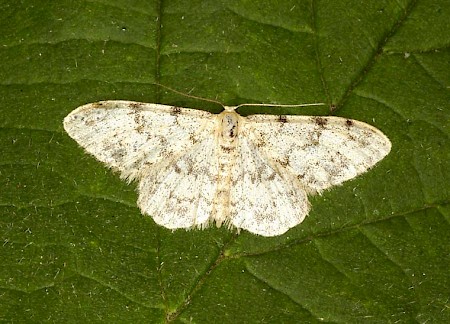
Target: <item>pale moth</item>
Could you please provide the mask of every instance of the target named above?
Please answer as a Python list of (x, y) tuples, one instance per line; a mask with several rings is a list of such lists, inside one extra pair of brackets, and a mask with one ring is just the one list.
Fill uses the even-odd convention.
[(391, 142), (381, 131), (363, 122), (339, 117), (290, 116), (280, 115), (252, 115), (244, 118), (235, 111), (238, 107), (225, 107), (221, 114), (213, 114), (205, 111), (158, 104), (123, 101), (102, 101), (81, 106), (70, 113), (64, 120), (64, 127), (67, 133), (91, 154), (114, 170), (119, 171), (123, 179), (138, 181), (138, 205), (142, 212), (151, 216), (156, 223), (170, 229), (206, 228), (214, 222), (218, 227), (222, 224), (263, 236), (278, 236), (302, 222), (310, 209), (307, 194), (319, 193), (367, 171), (390, 152)]

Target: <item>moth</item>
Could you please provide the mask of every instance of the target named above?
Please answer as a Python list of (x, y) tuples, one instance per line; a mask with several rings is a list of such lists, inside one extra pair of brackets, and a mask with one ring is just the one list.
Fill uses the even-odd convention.
[(372, 167), (391, 151), (391, 142), (380, 130), (363, 122), (339, 117), (268, 115), (252, 115), (245, 117), (238, 114), (235, 107), (224, 106), (224, 110), (218, 114), (193, 109), (157, 104), (126, 101), (102, 101), (81, 106), (70, 113), (64, 120), (64, 130), (85, 150), (114, 170), (119, 172), (123, 179), (138, 181), (138, 205), (143, 214), (150, 215), (156, 223), (170, 229), (206, 228), (214, 223), (264, 236), (278, 236), (302, 222), (311, 210), (307, 195), (316, 194), (354, 178)]

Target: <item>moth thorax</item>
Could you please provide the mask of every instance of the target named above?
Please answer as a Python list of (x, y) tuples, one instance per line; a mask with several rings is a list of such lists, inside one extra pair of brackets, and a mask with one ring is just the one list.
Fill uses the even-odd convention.
[(220, 135), (222, 139), (225, 143), (231, 143), (235, 141), (237, 137), (238, 133), (239, 125), (239, 116), (234, 112), (229, 112), (225, 111), (220, 115), (221, 117), (221, 128)]

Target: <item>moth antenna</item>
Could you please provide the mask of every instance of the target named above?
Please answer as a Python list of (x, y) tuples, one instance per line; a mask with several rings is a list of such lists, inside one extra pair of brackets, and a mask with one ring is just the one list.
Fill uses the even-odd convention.
[[(262, 104), (250, 103), (246, 103), (235, 106), (236, 109), (240, 107), (247, 106), (258, 106), (279, 107), (299, 107), (314, 106), (325, 105), (324, 103), (320, 103), (300, 104), (266, 104), (260, 103)], [(218, 104), (225, 108), (224, 104), (216, 100), (197, 96), (188, 94), (174, 89), (162, 84), (155, 82), (154, 84), (178, 94), (186, 97), (204, 101)]]
[(161, 87), (166, 89), (183, 96), (190, 98), (201, 100), (203, 101), (215, 103), (221, 105), (224, 109), (225, 107), (226, 106), (222, 103), (216, 100), (200, 97), (197, 96), (184, 93), (169, 87), (156, 82), (154, 84)]
[(316, 106), (325, 105), (325, 103), (318, 103), (300, 104), (265, 104), (249, 103), (245, 103), (237, 106), (235, 107), (237, 108), (245, 106), (260, 106), (279, 107), (297, 107)]

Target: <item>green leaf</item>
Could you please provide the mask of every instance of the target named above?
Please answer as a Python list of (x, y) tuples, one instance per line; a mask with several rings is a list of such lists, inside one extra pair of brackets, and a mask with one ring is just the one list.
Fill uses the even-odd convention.
[[(449, 166), (450, 4), (447, 0), (299, 1), (174, 1), (33, 1), (0, 1), (0, 233), (3, 243), (0, 249), (0, 320), (6, 322), (171, 322), (222, 323), (259, 322), (416, 322), (449, 323), (450, 249)], [(304, 222), (280, 237), (261, 238), (243, 231), (239, 235), (224, 228), (173, 232), (156, 225), (150, 217), (141, 215), (136, 205), (135, 183), (129, 185), (81, 149), (63, 130), (62, 118), (81, 104), (110, 98), (170, 104), (219, 112), (221, 107), (175, 94), (155, 86), (155, 82), (198, 96), (219, 100), (228, 105), (251, 102), (292, 104), (326, 102), (327, 106), (303, 108), (241, 108), (242, 115), (253, 113), (339, 115), (367, 122), (382, 130), (393, 142), (392, 152), (370, 172), (311, 199), (312, 211)]]

